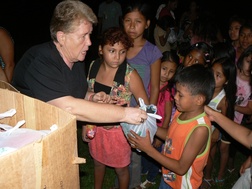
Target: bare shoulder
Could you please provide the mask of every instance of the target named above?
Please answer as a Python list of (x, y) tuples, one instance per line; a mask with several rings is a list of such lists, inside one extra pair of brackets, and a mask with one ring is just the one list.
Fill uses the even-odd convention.
[(0, 41), (1, 43), (0, 44), (2, 44), (2, 46), (5, 45), (12, 45), (13, 43), (12, 37), (11, 36), (9, 32), (5, 29), (0, 27)]
[(198, 146), (200, 146), (206, 143), (209, 137), (210, 133), (210, 128), (209, 130), (208, 126), (204, 125), (199, 125), (201, 126), (197, 126), (193, 131), (191, 135), (189, 141), (190, 139), (191, 143), (192, 141), (195, 146), (197, 142), (197, 144), (202, 144)]
[(10, 37), (10, 35), (8, 31), (4, 28), (0, 27), (0, 37)]
[(204, 138), (209, 135), (209, 130), (208, 126), (204, 125), (200, 125), (198, 126), (194, 129), (192, 133), (191, 138), (197, 139)]

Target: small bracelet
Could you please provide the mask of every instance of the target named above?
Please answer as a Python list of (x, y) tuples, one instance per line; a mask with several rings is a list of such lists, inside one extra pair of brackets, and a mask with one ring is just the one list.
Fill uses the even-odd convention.
[(93, 101), (93, 100), (95, 93), (93, 94), (91, 94), (88, 99), (89, 101)]

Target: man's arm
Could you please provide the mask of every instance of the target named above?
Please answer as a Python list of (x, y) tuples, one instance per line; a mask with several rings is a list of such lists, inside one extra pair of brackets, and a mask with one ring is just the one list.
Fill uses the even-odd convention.
[(142, 119), (146, 120), (147, 119), (147, 115), (145, 111), (138, 108), (127, 107), (125, 108), (123, 107), (110, 104), (93, 102), (82, 99), (78, 99), (70, 96), (64, 96), (66, 97), (61, 97), (47, 102), (50, 104), (56, 106), (76, 116), (77, 120), (90, 122), (101, 123), (121, 122), (125, 122), (133, 124), (140, 124), (140, 123)]

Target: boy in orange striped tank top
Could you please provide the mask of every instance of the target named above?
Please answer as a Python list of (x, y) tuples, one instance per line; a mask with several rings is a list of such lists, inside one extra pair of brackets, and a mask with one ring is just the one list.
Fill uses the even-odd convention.
[(183, 69), (177, 73), (175, 78), (176, 84), (176, 93), (174, 97), (177, 109), (168, 130), (160, 127), (159, 126), (157, 131), (156, 136), (165, 141), (165, 145), (162, 153), (159, 152), (151, 145), (149, 132), (146, 133), (146, 137), (141, 137), (132, 131), (128, 136), (131, 146), (140, 150), (148, 155), (162, 165), (162, 177), (159, 189), (198, 189), (201, 184), (203, 176), (203, 170), (206, 164), (210, 148), (211, 128), (211, 124), (209, 119), (204, 111), (204, 105), (207, 105), (211, 101), (215, 86), (215, 81), (212, 71), (200, 64), (196, 64)]

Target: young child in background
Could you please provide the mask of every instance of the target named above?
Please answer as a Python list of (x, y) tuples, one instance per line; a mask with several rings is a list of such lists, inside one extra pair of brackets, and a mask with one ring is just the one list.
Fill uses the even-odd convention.
[(204, 106), (209, 103), (212, 98), (215, 86), (215, 82), (213, 74), (211, 70), (199, 64), (197, 64), (185, 68), (178, 72), (175, 76), (176, 87), (175, 102), (177, 110), (172, 119), (169, 129), (160, 127), (157, 128), (156, 136), (165, 141), (164, 149), (162, 153), (158, 152), (152, 145), (150, 141), (150, 135), (147, 130), (146, 137), (141, 137), (132, 131), (128, 135), (128, 139), (132, 147), (139, 149), (155, 160), (163, 166), (162, 171), (163, 176), (159, 189), (172, 189), (187, 188), (198, 189), (202, 182), (203, 174), (203, 170), (206, 164), (210, 149), (211, 129), (211, 123), (204, 111)]
[(190, 46), (188, 49), (182, 52), (178, 52), (181, 56), (181, 60), (180, 60), (182, 64), (181, 63), (180, 68), (187, 67), (194, 64), (201, 64), (205, 66), (206, 67), (210, 67), (211, 64), (214, 57), (214, 52), (212, 47), (206, 43), (204, 42), (200, 42)]
[[(237, 89), (236, 97), (235, 114), (234, 121), (239, 124), (241, 124), (243, 119), (244, 115), (251, 115), (252, 113), (251, 87), (252, 79), (252, 45), (250, 45), (240, 56), (237, 63), (237, 77), (236, 81)], [(228, 170), (231, 174), (235, 169), (234, 165), (234, 161), (236, 152), (236, 147), (235, 142), (233, 145), (233, 140), (230, 146), (230, 150), (228, 166)]]
[[(208, 105), (215, 110), (220, 112), (225, 115), (230, 119), (234, 119), (234, 109), (236, 90), (236, 67), (234, 63), (234, 59), (230, 59), (228, 56), (223, 58), (217, 59), (213, 62), (212, 67), (215, 79), (215, 87), (214, 94), (212, 99)], [(224, 184), (224, 175), (229, 155), (229, 148), (230, 140), (229, 135), (225, 132), (217, 125), (213, 121), (212, 125), (212, 129), (211, 144), (210, 154), (208, 159), (207, 164), (204, 170), (204, 177), (203, 182), (201, 186), (202, 189), (210, 188), (214, 182), (218, 184)], [(213, 181), (212, 176), (212, 172), (214, 159), (218, 144), (220, 139), (220, 166), (217, 177)], [(221, 134), (219, 133), (221, 129)]]
[[(164, 128), (168, 128), (172, 117), (175, 111), (174, 100), (175, 91), (173, 79), (174, 76), (177, 68), (179, 64), (179, 58), (175, 51), (165, 51), (161, 60), (161, 67), (160, 84), (160, 88), (159, 97), (157, 105), (157, 114), (163, 117), (162, 118), (161, 120), (157, 120), (157, 126), (160, 127)], [(158, 174), (161, 167), (161, 165), (151, 158), (150, 157), (146, 157), (142, 159), (142, 166), (143, 172), (147, 172), (146, 180), (142, 183), (140, 184), (141, 188), (148, 188), (156, 184), (154, 181), (155, 181), (156, 177)], [(162, 151), (163, 141), (156, 137), (154, 137), (154, 140), (152, 145), (160, 152)]]
[(231, 44), (232, 44), (235, 49), (236, 49), (240, 46), (239, 39), (239, 31), (242, 25), (244, 24), (245, 20), (241, 17), (237, 15), (232, 15), (234, 16), (230, 17), (229, 22), (229, 27), (228, 32)]
[(168, 38), (170, 35), (171, 34), (172, 36), (172, 30), (174, 29), (175, 25), (175, 20), (170, 16), (164, 16), (158, 20), (157, 19), (157, 23), (154, 29), (154, 38), (156, 46), (157, 46), (162, 53), (166, 51), (170, 51), (171, 49), (170, 39), (169, 41)]
[(238, 61), (239, 58), (243, 51), (248, 48), (248, 46), (252, 45), (252, 20), (246, 20), (242, 26), (241, 27), (239, 33), (239, 44), (241, 44), (237, 47), (236, 52), (236, 60)]
[[(127, 54), (127, 61), (132, 67), (136, 69), (143, 81), (145, 89), (149, 98), (149, 103), (152, 104), (157, 105), (158, 97), (159, 93), (160, 71), (161, 60), (162, 54), (158, 47), (148, 41), (144, 36), (145, 32), (150, 25), (151, 15), (151, 8), (149, 4), (143, 1), (131, 1), (127, 4), (123, 10), (123, 25), (124, 29), (127, 34), (133, 41), (134, 46), (128, 49)], [(141, 183), (141, 156), (138, 152), (133, 149), (131, 160), (130, 169), (130, 175), (131, 173), (130, 182), (130, 188), (138, 187)], [(130, 106), (137, 106), (137, 100), (139, 99), (132, 98)], [(147, 90), (150, 85), (150, 91)]]
[[(99, 55), (102, 57), (91, 63), (87, 79), (89, 90), (96, 93), (102, 91), (111, 96), (114, 104), (124, 106), (129, 106), (132, 95), (137, 99), (141, 97), (147, 105), (149, 102), (142, 80), (135, 69), (132, 68), (126, 61), (126, 52), (133, 44), (131, 40), (122, 29), (116, 27), (108, 29), (103, 35), (99, 48)], [(128, 166), (130, 162), (131, 149), (119, 124), (117, 125), (101, 124), (96, 129), (96, 134), (92, 140), (86, 140), (89, 144), (89, 151), (94, 160), (94, 174), (95, 182), (94, 189), (102, 189), (102, 187), (106, 165), (114, 168), (119, 181), (119, 189), (128, 189), (129, 185), (129, 170)], [(85, 126), (83, 126), (83, 135), (86, 136)]]

